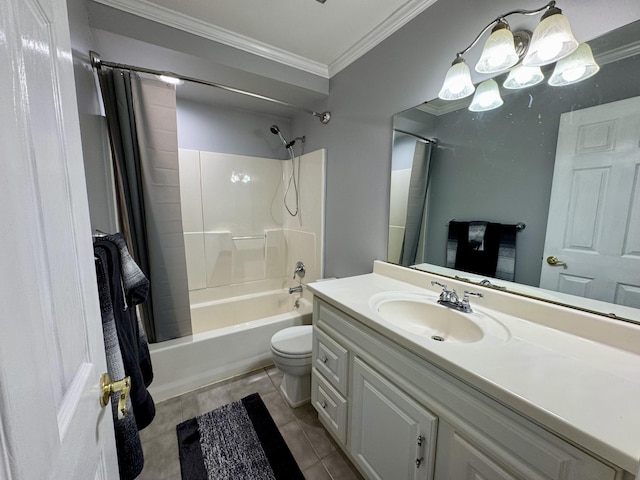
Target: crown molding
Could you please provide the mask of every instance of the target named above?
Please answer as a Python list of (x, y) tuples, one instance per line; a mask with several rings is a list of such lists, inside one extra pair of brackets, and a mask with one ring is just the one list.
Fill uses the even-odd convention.
[(266, 59), (274, 61), (325, 78), (329, 78), (328, 66), (276, 47), (213, 25), (198, 19), (150, 2), (146, 0), (92, 0), (96, 2), (114, 8), (211, 40), (251, 53)]
[(293, 53), (216, 26), (190, 16), (153, 3), (148, 0), (92, 0), (96, 2), (114, 8), (226, 45), (324, 78), (329, 78), (342, 70), (366, 53), (438, 0), (411, 0), (397, 10), (375, 29), (348, 49), (329, 65), (314, 61)]
[(640, 39), (623, 46), (614, 48), (594, 55), (595, 59), (600, 66), (639, 54), (640, 52)]
[(385, 21), (351, 47), (328, 66), (329, 78), (336, 74), (358, 59), (366, 53), (402, 27), (437, 1), (438, 0), (411, 0), (405, 4), (388, 17)]

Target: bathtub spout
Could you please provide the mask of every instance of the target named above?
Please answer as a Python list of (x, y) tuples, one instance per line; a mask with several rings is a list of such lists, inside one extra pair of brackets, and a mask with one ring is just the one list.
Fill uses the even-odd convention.
[(289, 294), (298, 293), (302, 293), (302, 289), (303, 290), (301, 285), (297, 285), (299, 286), (291, 287), (289, 289)]

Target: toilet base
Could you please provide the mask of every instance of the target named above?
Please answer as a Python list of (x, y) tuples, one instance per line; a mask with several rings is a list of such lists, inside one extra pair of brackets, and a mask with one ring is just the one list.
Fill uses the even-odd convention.
[(285, 374), (280, 387), (281, 392), (287, 402), (292, 408), (296, 408), (310, 402), (311, 394), (311, 375), (293, 376)]

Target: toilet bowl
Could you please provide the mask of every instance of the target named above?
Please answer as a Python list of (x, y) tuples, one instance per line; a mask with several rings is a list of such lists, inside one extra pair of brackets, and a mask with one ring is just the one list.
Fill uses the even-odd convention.
[(311, 394), (311, 382), (312, 330), (311, 324), (286, 328), (275, 333), (271, 339), (271, 350), (273, 360), (276, 366), (284, 375), (280, 388), (283, 395), (291, 407), (295, 408), (309, 402)]

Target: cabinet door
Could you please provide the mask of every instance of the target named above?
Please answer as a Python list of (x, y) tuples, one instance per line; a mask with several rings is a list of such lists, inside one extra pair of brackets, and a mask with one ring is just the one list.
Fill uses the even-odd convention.
[(515, 480), (521, 477), (514, 475), (475, 445), (471, 443), (462, 435), (449, 426), (446, 422), (441, 422), (438, 437), (438, 446), (437, 463), (435, 471), (435, 480), (465, 479), (474, 480)]
[(432, 480), (433, 470), (437, 424), (437, 418), (430, 413), (390, 382), (364, 363), (358, 358), (354, 358), (352, 385), (352, 399), (350, 421), (350, 450), (355, 460), (369, 479), (392, 480)]

